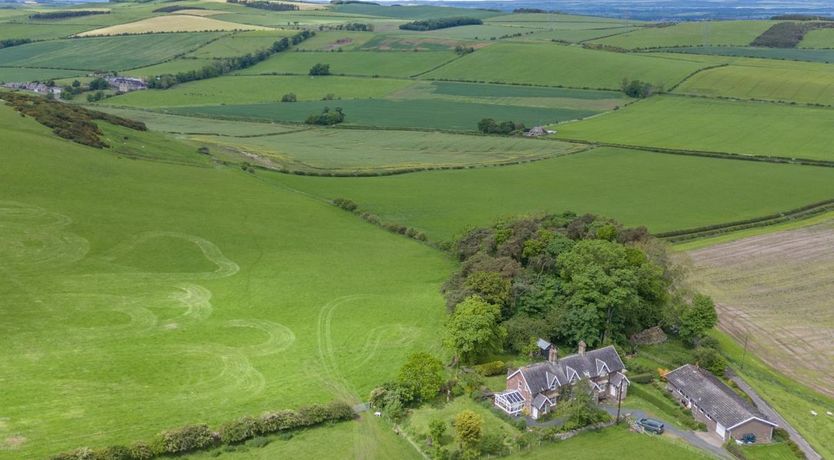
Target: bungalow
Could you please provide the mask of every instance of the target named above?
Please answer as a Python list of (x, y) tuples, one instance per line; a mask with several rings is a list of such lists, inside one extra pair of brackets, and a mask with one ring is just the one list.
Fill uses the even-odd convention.
[(564, 387), (577, 385), (583, 382), (591, 389), (597, 400), (609, 397), (616, 399), (626, 396), (629, 381), (625, 375), (625, 367), (615, 348), (611, 346), (585, 352), (585, 342), (580, 342), (577, 354), (559, 358), (557, 348), (553, 346), (549, 347), (549, 355), (547, 361), (530, 365), (510, 372), (507, 378), (505, 391), (495, 395), (494, 405), (511, 415), (528, 414), (535, 419), (551, 411), (556, 405)]
[(731, 439), (748, 443), (766, 443), (772, 441), (773, 429), (778, 426), (767, 419), (750, 404), (712, 374), (691, 364), (687, 364), (666, 374), (667, 389), (684, 406), (690, 409), (695, 419), (706, 424), (708, 431), (724, 441)]

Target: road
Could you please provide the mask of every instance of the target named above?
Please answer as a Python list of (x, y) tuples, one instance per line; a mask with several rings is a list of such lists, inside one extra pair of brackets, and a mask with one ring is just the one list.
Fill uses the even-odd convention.
[(821, 460), (822, 458), (800, 434), (783, 418), (751, 387), (740, 377), (733, 373), (729, 373), (731, 380), (753, 400), (758, 410), (770, 420), (777, 424), (788, 432), (791, 438), (800, 448), (805, 454), (808, 460)]

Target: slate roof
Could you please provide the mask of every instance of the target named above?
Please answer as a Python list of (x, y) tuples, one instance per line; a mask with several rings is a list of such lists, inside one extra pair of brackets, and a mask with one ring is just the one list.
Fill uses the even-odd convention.
[(539, 338), (537, 341), (537, 345), (540, 349), (545, 351), (549, 350), (552, 346), (553, 345), (549, 342), (543, 339)]
[(574, 354), (559, 359), (556, 363), (544, 362), (531, 365), (519, 369), (528, 385), (533, 396), (580, 380), (606, 375), (610, 372), (623, 371), (625, 367), (619, 355), (613, 345), (598, 349), (587, 351), (584, 355)]
[(546, 404), (550, 404), (552, 402), (547, 397), (541, 394), (538, 394), (534, 399), (532, 405), (537, 408), (540, 409)]
[(767, 421), (767, 419), (750, 404), (712, 374), (693, 365), (688, 364), (666, 374), (667, 381), (692, 401), (692, 403), (702, 410), (708, 415), (726, 428), (730, 428), (753, 417)]

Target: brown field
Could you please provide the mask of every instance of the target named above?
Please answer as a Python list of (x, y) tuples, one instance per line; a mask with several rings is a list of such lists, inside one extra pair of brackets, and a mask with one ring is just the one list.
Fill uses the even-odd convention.
[(743, 345), (747, 340), (749, 349), (771, 366), (826, 395), (834, 396), (830, 378), (834, 373), (834, 220), (808, 227), (747, 238), (690, 252), (693, 264), (692, 277), (695, 286), (713, 297), (717, 304), (720, 318), (719, 327)]
[(169, 15), (149, 18), (134, 22), (106, 27), (84, 32), (76, 35), (81, 37), (132, 34), (155, 33), (166, 32), (189, 32), (212, 31), (253, 30), (271, 30), (266, 27), (228, 22), (200, 16), (182, 15)]

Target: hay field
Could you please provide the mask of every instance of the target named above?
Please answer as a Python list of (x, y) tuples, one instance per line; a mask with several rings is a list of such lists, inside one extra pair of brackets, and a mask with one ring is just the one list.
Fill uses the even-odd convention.
[(501, 138), (452, 134), (433, 132), (306, 129), (293, 133), (243, 138), (231, 138), (202, 136), (195, 138), (202, 142), (225, 146), (230, 149), (247, 152), (263, 158), (267, 165), (286, 169), (319, 172), (355, 172), (394, 171), (415, 168), (459, 167), (479, 165), (492, 165), (557, 156), (582, 150), (585, 146), (559, 142), (520, 138)]
[(830, 147), (834, 139), (834, 133), (830, 128), (834, 122), (834, 109), (796, 106), (763, 102), (738, 102), (699, 98), (667, 96), (657, 96), (630, 105), (622, 110), (579, 122), (560, 125), (556, 136), (565, 139), (580, 139), (620, 144), (745, 154), (826, 160), (834, 160), (834, 154)]
[(134, 22), (116, 25), (92, 30), (77, 34), (80, 37), (102, 36), (172, 32), (195, 32), (218, 31), (251, 30), (268, 30), (267, 27), (229, 22), (206, 17), (180, 14), (153, 17)]
[(698, 73), (676, 88), (675, 92), (713, 97), (717, 96), (750, 99), (782, 101), (830, 105), (834, 103), (834, 82), (830, 65), (824, 64), (797, 62), (775, 62), (758, 60), (761, 62), (750, 62), (746, 65), (734, 65), (706, 70)]
[(700, 64), (645, 55), (617, 53), (584, 49), (579, 47), (548, 44), (521, 44), (499, 43), (479, 50), (425, 75), (421, 78), (514, 83), (527, 83), (543, 85), (598, 89), (618, 89), (623, 78), (638, 79), (669, 87), (703, 66)]
[(580, 213), (589, 212), (616, 218), (627, 225), (646, 225), (651, 231), (658, 232), (689, 228), (770, 214), (834, 196), (834, 168), (800, 166), (670, 155), (611, 148), (598, 149), (523, 165), (455, 171), (439, 171), (375, 178), (319, 178), (279, 175), (270, 176), (274, 181), (325, 198), (349, 198), (386, 219), (421, 229), (435, 240), (450, 240), (467, 226), (485, 226), (504, 216), (541, 212), (557, 212), (572, 210)]
[[(108, 152), (79, 146), (51, 135), (47, 128), (0, 106), (0, 126), (3, 196), (0, 202), (0, 317), (0, 375), (18, 377), (4, 380), (1, 396), (0, 459), (43, 458), (55, 452), (81, 446), (101, 446), (147, 438), (167, 427), (204, 422), (214, 425), (243, 415), (339, 398), (358, 401), (375, 385), (391, 378), (410, 351), (434, 348), (445, 309), (438, 288), (453, 267), (441, 253), (369, 225), (325, 203), (258, 181), (234, 167), (192, 167), (121, 159)], [(336, 448), (349, 453), (370, 443), (370, 434), (359, 430)]]
[(808, 227), (752, 237), (689, 252), (693, 263), (692, 278), (694, 284), (716, 300), (721, 318), (720, 327), (740, 343), (748, 342), (750, 349), (773, 368), (828, 396), (834, 397), (829, 376), (834, 375), (834, 311), (831, 307), (831, 300), (834, 296), (834, 221), (829, 221)]

